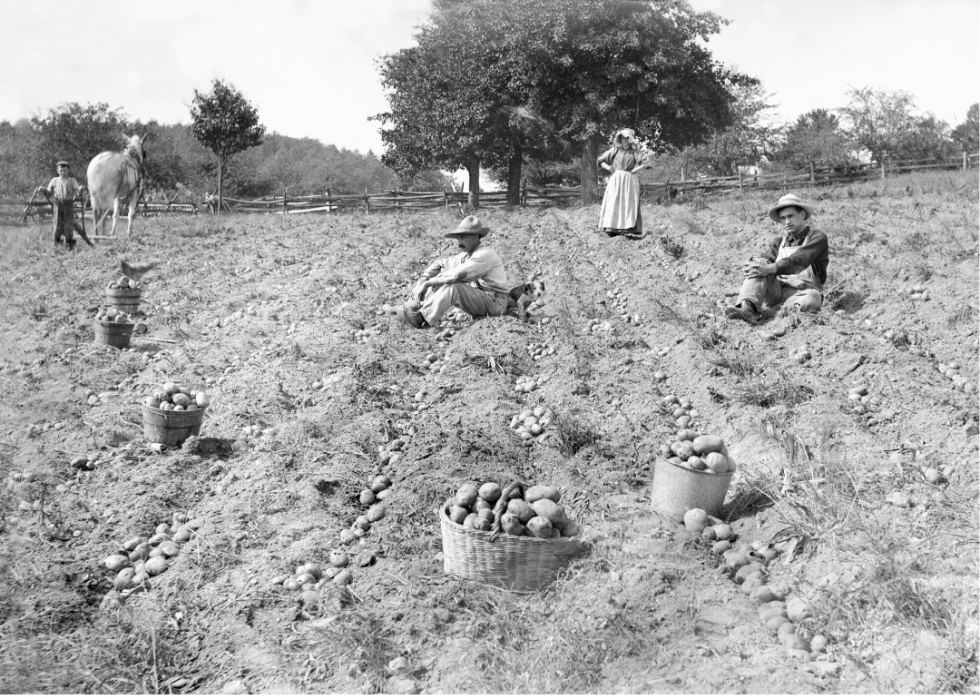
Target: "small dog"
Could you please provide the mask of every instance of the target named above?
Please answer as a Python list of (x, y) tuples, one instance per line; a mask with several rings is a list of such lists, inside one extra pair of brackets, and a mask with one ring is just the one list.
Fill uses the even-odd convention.
[(120, 257), (120, 268), (123, 274), (136, 281), (140, 281), (144, 275), (157, 266), (160, 262), (156, 261), (141, 264), (135, 263), (130, 263)]
[(528, 313), (528, 307), (543, 296), (546, 290), (544, 281), (536, 280), (532, 280), (510, 289), (509, 294), (506, 315), (514, 315), (522, 320), (526, 320)]

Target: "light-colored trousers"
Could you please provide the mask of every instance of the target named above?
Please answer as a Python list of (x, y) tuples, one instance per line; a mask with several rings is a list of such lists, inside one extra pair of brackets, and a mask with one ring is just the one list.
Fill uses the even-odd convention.
[(744, 279), (736, 304), (740, 304), (746, 300), (751, 301), (760, 312), (763, 307), (763, 302), (771, 308), (786, 304), (787, 309), (797, 305), (801, 311), (815, 312), (821, 309), (822, 303), (822, 293), (817, 289), (812, 288), (802, 289), (797, 289), (784, 285), (776, 274), (763, 277), (752, 277)]
[(507, 295), (488, 292), (477, 288), (468, 283), (452, 283), (428, 290), (420, 305), (413, 300), (409, 301), (405, 306), (419, 311), (430, 325), (435, 325), (450, 308), (456, 307), (475, 317), (494, 316), (504, 315), (507, 305)]

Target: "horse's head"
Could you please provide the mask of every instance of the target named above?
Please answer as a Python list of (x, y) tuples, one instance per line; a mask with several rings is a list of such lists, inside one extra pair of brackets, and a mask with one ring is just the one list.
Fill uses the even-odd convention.
[(146, 158), (145, 144), (148, 138), (148, 134), (145, 134), (141, 137), (137, 135), (128, 136), (123, 134), (124, 144), (125, 142), (124, 152), (142, 165)]

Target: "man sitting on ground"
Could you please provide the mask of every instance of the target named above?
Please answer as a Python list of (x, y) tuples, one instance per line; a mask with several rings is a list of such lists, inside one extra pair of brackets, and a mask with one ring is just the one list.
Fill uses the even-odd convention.
[(507, 308), (509, 288), (502, 260), (492, 249), (482, 246), (482, 238), (489, 233), (489, 228), (483, 226), (477, 216), (466, 216), (456, 228), (444, 237), (456, 239), (460, 253), (451, 257), (437, 260), (430, 264), (414, 286), (411, 299), (398, 308), (384, 304), (383, 309), (415, 328), (434, 326), (451, 307), (456, 307), (475, 317), (502, 316)]
[(769, 217), (784, 227), (785, 235), (775, 237), (762, 257), (750, 260), (743, 268), (746, 277), (742, 285), (736, 304), (725, 309), (726, 316), (731, 319), (741, 319), (753, 325), (759, 321), (764, 304), (773, 309), (783, 305), (787, 309), (812, 312), (820, 311), (823, 299), (822, 290), (827, 277), (829, 250), (827, 235), (811, 226), (812, 207), (804, 203), (793, 193), (782, 197), (776, 205), (769, 209)]

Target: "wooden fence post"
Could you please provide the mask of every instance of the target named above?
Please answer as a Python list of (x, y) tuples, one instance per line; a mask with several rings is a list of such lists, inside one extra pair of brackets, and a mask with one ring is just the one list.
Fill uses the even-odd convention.
[(968, 157), (967, 152), (965, 149), (962, 154), (962, 168), (965, 172), (968, 168)]
[(444, 194), (445, 208), (449, 209), (449, 203), (448, 190), (444, 185)]
[(366, 212), (370, 212), (370, 200), (367, 189), (365, 189), (364, 196), (366, 208)]
[(284, 186), (282, 211), (284, 215), (287, 213), (287, 196), (288, 188)]
[(810, 161), (809, 165), (810, 173), (810, 182), (811, 186), (815, 186), (816, 183), (814, 165), (813, 161)]
[(742, 172), (740, 167), (736, 166), (737, 170), (738, 178), (738, 186), (740, 194), (743, 194)]
[(881, 165), (881, 178), (883, 181), (886, 177), (885, 161), (882, 158)]
[[(527, 178), (522, 178), (522, 188), (521, 195), (520, 199), (521, 205), (526, 207), (527, 203)], [(965, 151), (964, 153), (964, 159), (965, 157)]]

